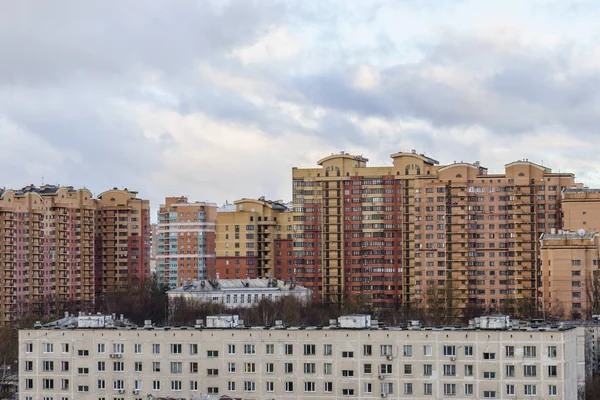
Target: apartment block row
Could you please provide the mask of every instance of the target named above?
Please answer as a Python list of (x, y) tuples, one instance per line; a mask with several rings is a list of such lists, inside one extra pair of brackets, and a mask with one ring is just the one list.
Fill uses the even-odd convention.
[(242, 327), (232, 315), (208, 317), (206, 327), (201, 320), (195, 327), (168, 328), (138, 327), (103, 316), (67, 318), (52, 325), (19, 331), (19, 391), (22, 400), (44, 399), (175, 398), (199, 398), (203, 395), (227, 396), (247, 399), (326, 398), (381, 398), (414, 399), (451, 398), (469, 399), (492, 398), (515, 399), (530, 398), (573, 399), (577, 397), (578, 380), (584, 379), (579, 368), (584, 362), (582, 343), (576, 339), (584, 328), (526, 328), (504, 324), (505, 316), (495, 328), (476, 326), (461, 328), (385, 328), (363, 315), (344, 316), (336, 323), (326, 327)]
[(7, 323), (30, 311), (38, 313), (52, 313), (70, 304), (82, 309), (92, 309), (95, 299), (105, 293), (128, 287), (140, 287), (149, 276), (150, 218), (148, 201), (136, 198), (136, 192), (115, 189), (104, 192), (94, 198), (89, 190), (47, 185), (41, 187), (29, 186), (19, 190), (0, 190), (0, 276), (2, 283), (0, 290), (0, 323)]

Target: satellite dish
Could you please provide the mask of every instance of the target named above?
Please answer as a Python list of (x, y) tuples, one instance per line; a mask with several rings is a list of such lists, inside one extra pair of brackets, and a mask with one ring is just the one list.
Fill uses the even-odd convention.
[(583, 229), (579, 229), (578, 232), (579, 236), (583, 237), (585, 234), (585, 229), (581, 228)]

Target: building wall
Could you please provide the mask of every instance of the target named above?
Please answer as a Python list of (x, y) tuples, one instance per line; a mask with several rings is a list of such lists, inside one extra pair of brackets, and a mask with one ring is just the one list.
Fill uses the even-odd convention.
[(217, 208), (215, 204), (198, 202), (190, 203), (186, 197), (167, 197), (158, 212), (157, 241), (157, 275), (160, 283), (175, 287), (195, 279), (205, 279), (215, 275), (215, 225)]
[[(64, 399), (92, 399), (120, 396), (113, 386), (123, 384), (125, 398), (146, 398), (148, 394), (189, 398), (204, 393), (259, 399), (318, 398), (380, 398), (383, 391), (391, 398), (406, 399), (447, 398), (443, 390), (455, 390), (454, 398), (483, 398), (495, 391), (495, 398), (527, 398), (524, 387), (537, 390), (531, 398), (575, 399), (577, 394), (577, 345), (577, 329), (559, 330), (503, 330), (313, 329), (139, 329), (54, 329), (20, 330), (19, 335), (19, 393), (23, 400), (41, 399), (45, 396)], [(54, 389), (43, 390), (44, 380), (52, 380)], [(44, 362), (53, 361), (53, 371), (43, 371)], [(508, 366), (514, 366), (514, 376), (507, 376)], [(556, 367), (556, 376), (551, 376), (549, 367)], [(44, 352), (44, 347), (51, 344), (53, 352)], [(141, 390), (133, 395), (136, 380)], [(470, 384), (474, 394), (464, 394)], [(515, 396), (507, 396), (507, 390), (513, 388)], [(153, 371), (153, 363), (160, 365), (160, 371)], [(534, 368), (536, 376), (524, 376)], [(68, 371), (61, 371), (64, 362), (68, 363)], [(549, 397), (550, 388), (556, 391), (556, 396)], [(98, 371), (99, 363), (104, 363), (104, 371)], [(160, 390), (153, 390), (156, 381), (160, 384)], [(526, 355), (526, 347), (535, 352)], [(100, 380), (106, 389), (98, 389)], [(68, 381), (68, 389), (61, 389)], [(190, 390), (194, 383), (198, 390)], [(426, 386), (432, 394), (425, 394)], [(88, 392), (77, 392), (86, 387)]]
[(75, 190), (71, 187), (59, 187), (47, 185), (39, 188), (31, 186), (18, 190), (7, 190), (0, 195), (0, 272), (2, 276), (0, 303), (0, 323), (7, 323), (20, 316), (30, 312), (41, 313), (51, 313), (68, 305), (86, 309), (92, 309), (94, 298), (93, 282), (94, 270), (93, 256), (94, 208), (91, 193), (86, 189)]
[(506, 165), (504, 175), (490, 175), (478, 162), (471, 164), (462, 162), (441, 166), (434, 159), (414, 153), (392, 153), (393, 165), (388, 167), (368, 167), (366, 158), (345, 153), (332, 155), (319, 161), (319, 168), (293, 168), (294, 262), (299, 272), (297, 278), (301, 284), (312, 287), (324, 301), (341, 302), (358, 295), (381, 307), (425, 304), (429, 298), (443, 296), (444, 300), (459, 308), (474, 304), (493, 310), (500, 308), (505, 301), (536, 301), (537, 241), (539, 234), (561, 226), (560, 191), (574, 185), (573, 175), (552, 173), (550, 169), (527, 161), (518, 161)]
[(291, 214), (283, 204), (262, 200), (242, 199), (234, 202), (237, 211), (231, 212), (221, 212), (217, 213), (216, 238), (216, 270), (221, 278), (229, 279), (242, 278), (274, 277), (284, 279), (293, 277), (292, 254), (292, 229)]
[(583, 229), (589, 232), (600, 232), (600, 189), (575, 188), (575, 189), (565, 190), (562, 194), (562, 212), (564, 216), (563, 230), (574, 232)]
[(141, 288), (150, 275), (150, 208), (149, 201), (137, 198), (137, 193), (126, 189), (122, 190), (113, 189), (100, 194), (95, 201), (96, 205), (95, 268), (96, 294), (109, 293), (132, 289), (136, 290)]

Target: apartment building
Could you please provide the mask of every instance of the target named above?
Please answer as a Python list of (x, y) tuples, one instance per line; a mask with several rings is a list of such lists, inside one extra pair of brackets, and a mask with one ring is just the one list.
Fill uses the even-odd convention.
[(156, 328), (148, 320), (144, 327), (136, 327), (113, 316), (67, 317), (53, 324), (19, 331), (19, 392), (22, 400), (47, 399), (123, 399), (174, 398), (197, 399), (204, 395), (225, 396), (247, 399), (304, 399), (361, 398), (425, 399), (440, 398), (475, 399), (493, 398), (512, 399), (540, 398), (568, 400), (577, 398), (578, 363), (584, 364), (576, 337), (583, 328), (525, 328), (509, 325), (506, 317), (497, 317), (466, 328), (384, 328), (364, 315), (345, 316), (326, 327), (242, 327), (235, 315), (208, 317), (206, 327), (201, 320), (195, 327)]
[(504, 174), (491, 174), (479, 163), (455, 162), (444, 166), (430, 157), (412, 151), (392, 154), (392, 166), (367, 167), (367, 158), (346, 153), (333, 154), (318, 161), (316, 168), (293, 168), (293, 198), (294, 262), (298, 282), (313, 289), (323, 301), (340, 303), (358, 295), (380, 308), (398, 305), (409, 307), (425, 303), (431, 297), (437, 297), (457, 308), (473, 304), (493, 310), (500, 308), (506, 301), (536, 302), (537, 274), (537, 242), (540, 234), (561, 226), (560, 199), (562, 190), (577, 187), (572, 173), (553, 173), (550, 169), (527, 160), (520, 160), (506, 164)]
[(126, 189), (120, 190), (115, 188), (98, 195), (95, 201), (96, 208), (95, 251), (95, 278), (96, 296), (126, 290), (136, 290), (141, 288), (150, 275), (150, 208), (149, 201), (137, 198), (137, 192)]
[(563, 222), (562, 229), (566, 231), (576, 232), (581, 229), (591, 232), (600, 232), (600, 189), (586, 188), (569, 188), (562, 192), (561, 210), (563, 215)]
[(229, 208), (217, 214), (216, 235), (216, 271), (220, 277), (225, 279), (246, 278), (277, 278), (291, 281), (294, 277), (292, 238), (292, 214), (287, 206), (280, 201), (270, 201), (262, 197), (257, 200), (251, 199), (242, 199), (234, 202), (235, 208), (234, 212)]
[(158, 212), (157, 237), (156, 249), (157, 253), (157, 276), (160, 283), (168, 285), (173, 288), (183, 285), (197, 279), (206, 279), (215, 275), (215, 226), (217, 211), (216, 204), (201, 202), (189, 202), (187, 197), (167, 197)]
[(598, 282), (598, 267), (600, 235), (593, 233), (586, 233), (583, 229), (578, 232), (562, 232), (542, 235), (540, 241), (540, 273), (539, 294), (543, 302), (544, 309), (548, 310), (553, 317), (578, 319), (583, 318), (589, 319), (592, 315), (600, 312), (600, 296)]
[(261, 300), (265, 300), (276, 301), (282, 297), (292, 296), (304, 302), (308, 302), (312, 301), (312, 294), (311, 290), (295, 284), (292, 280), (285, 281), (274, 278), (261, 278), (255, 279), (251, 278), (241, 279), (218, 279), (200, 280), (166, 292), (170, 301), (176, 298), (192, 299), (204, 302), (209, 302), (222, 305), (229, 309), (244, 308), (250, 308), (258, 305)]
[(94, 251), (93, 242), (95, 205), (89, 190), (49, 185), (38, 187), (31, 185), (18, 190), (0, 190), (0, 275), (2, 283), (0, 287), (0, 324), (8, 323), (22, 315), (31, 312), (42, 314), (54, 312), (68, 304), (87, 310), (92, 308), (94, 299)]

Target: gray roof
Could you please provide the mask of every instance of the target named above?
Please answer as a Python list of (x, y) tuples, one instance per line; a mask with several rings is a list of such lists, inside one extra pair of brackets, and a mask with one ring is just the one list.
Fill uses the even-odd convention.
[(564, 189), (563, 193), (600, 193), (600, 189), (588, 188), (571, 188), (567, 189)]
[(270, 279), (266, 278), (260, 279), (249, 279), (233, 279), (205, 280), (195, 281), (192, 283), (169, 291), (168, 293), (179, 293), (183, 292), (194, 293), (207, 293), (232, 290), (233, 291), (257, 289), (271, 291), (309, 291), (310, 289), (295, 284), (288, 281), (287, 282), (279, 279)]
[(567, 233), (552, 234), (544, 233), (541, 237), (542, 240), (549, 240), (547, 239), (553, 240), (576, 239), (593, 239), (595, 235), (596, 234), (590, 233), (586, 233), (582, 235), (577, 234), (579, 233), (569, 232), (565, 232)]

